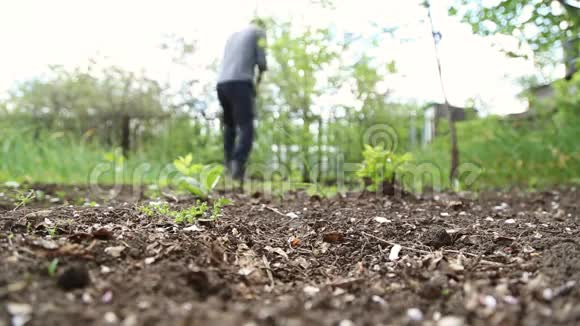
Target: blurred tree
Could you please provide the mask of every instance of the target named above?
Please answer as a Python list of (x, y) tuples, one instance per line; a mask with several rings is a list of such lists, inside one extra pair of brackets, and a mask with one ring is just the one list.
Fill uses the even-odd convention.
[(126, 156), (131, 147), (132, 132), (138, 132), (140, 123), (166, 115), (161, 105), (162, 89), (157, 82), (146, 77), (114, 67), (106, 67), (97, 71), (93, 62), (85, 69), (79, 68), (69, 71), (60, 66), (52, 66), (49, 75), (44, 79), (36, 79), (24, 82), (11, 92), (8, 101), (14, 109), (14, 113), (25, 119), (30, 118), (36, 126), (48, 130), (61, 130), (75, 132), (89, 137), (94, 134), (110, 145), (121, 146)]
[[(294, 127), (300, 129), (288, 130), (289, 125), (286, 121), (281, 122), (283, 130), (288, 134), (294, 132), (297, 137), (295, 145), (299, 147), (299, 155), (302, 167), (302, 178), (304, 182), (309, 182), (311, 176), (312, 154), (316, 153), (318, 158), (321, 159), (323, 123), (322, 108), (313, 109), (314, 100), (322, 94), (323, 87), (329, 87), (321, 82), (324, 77), (326, 82), (332, 83), (332, 74), (336, 73), (327, 68), (331, 63), (339, 59), (342, 47), (333, 41), (329, 29), (317, 29), (309, 28), (297, 33), (290, 22), (286, 22), (275, 24), (271, 21), (268, 25), (269, 38), (270, 42), (269, 51), (274, 61), (266, 78), (271, 82), (270, 86), (279, 99), (280, 110), (287, 111), (282, 116), (292, 120)], [(312, 132), (314, 126), (316, 133)], [(289, 151), (293, 151), (292, 145)], [(314, 135), (319, 135), (315, 139)]]
[[(474, 33), (485, 36), (497, 34), (504, 34), (518, 38), (520, 50), (524, 44), (528, 44), (536, 54), (545, 54), (553, 51), (555, 47), (564, 48), (566, 52), (565, 57), (571, 57), (578, 58), (580, 43), (578, 39), (580, 32), (580, 9), (578, 1), (568, 0), (497, 0), (493, 1), (475, 0), (456, 0), (449, 10), (450, 15), (459, 15), (463, 21), (470, 24)], [(511, 56), (527, 56), (522, 51), (505, 51)], [(570, 66), (573, 62), (568, 59), (566, 63)], [(554, 55), (548, 55), (551, 59)]]
[(425, 0), (423, 4), (426, 9), (430, 24), (435, 51), (435, 55), (437, 63), (440, 85), (446, 108), (450, 133), (450, 141), (451, 145), (450, 158), (450, 167), (449, 180), (451, 185), (453, 186), (456, 180), (459, 163), (459, 153), (455, 122), (445, 89), (442, 74), (442, 70), (438, 46), (442, 36), (440, 32), (436, 30), (432, 17), (430, 0)]

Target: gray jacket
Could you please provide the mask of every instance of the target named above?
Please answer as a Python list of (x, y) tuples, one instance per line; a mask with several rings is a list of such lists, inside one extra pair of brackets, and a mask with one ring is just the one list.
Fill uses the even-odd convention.
[(267, 70), (266, 51), (266, 36), (263, 30), (253, 25), (251, 25), (231, 35), (227, 41), (222, 60), (218, 79), (218, 83), (233, 81), (254, 81), (255, 67), (256, 65), (262, 72)]

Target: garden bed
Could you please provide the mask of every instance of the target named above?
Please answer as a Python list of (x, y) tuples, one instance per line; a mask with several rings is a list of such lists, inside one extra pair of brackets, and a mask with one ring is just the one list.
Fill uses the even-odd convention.
[[(0, 210), (0, 325), (78, 325), (379, 325), (396, 324), (455, 325), (568, 325), (580, 322), (580, 261), (578, 189), (531, 193), (489, 193), (476, 197), (442, 194), (428, 198), (400, 197), (380, 197), (373, 194), (351, 194), (329, 198), (312, 197), (298, 191), (278, 200), (261, 195), (226, 194), (233, 201), (217, 219), (191, 224), (175, 224), (172, 219), (162, 215), (148, 216), (140, 209), (147, 201), (130, 201), (131, 196), (110, 203), (65, 205), (61, 202), (37, 203), (14, 210), (14, 205), (5, 203)], [(170, 201), (170, 208), (177, 210), (195, 205), (193, 200)], [(64, 186), (64, 192), (72, 197), (82, 192)]]

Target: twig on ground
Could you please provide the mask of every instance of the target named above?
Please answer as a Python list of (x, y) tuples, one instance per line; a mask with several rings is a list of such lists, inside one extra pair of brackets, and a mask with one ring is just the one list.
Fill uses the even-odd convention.
[(443, 252), (459, 254), (464, 254), (464, 255), (477, 258), (481, 256), (480, 255), (474, 254), (467, 252), (455, 250), (443, 250)]
[(272, 289), (273, 288), (275, 284), (274, 281), (273, 274), (272, 274), (269, 262), (266, 257), (267, 256), (263, 255), (262, 258), (263, 263), (265, 267), (266, 271), (267, 274), (271, 284)]
[[(478, 255), (462, 251), (454, 250), (442, 250), (442, 252), (446, 253), (463, 254), (467, 256), (475, 257), (479, 259), (479, 263), (483, 263), (491, 265), (499, 266), (503, 266), (506, 264), (481, 259), (480, 255)], [(361, 232), (365, 236), (370, 237), (381, 242), (394, 246), (395, 243), (382, 239), (366, 232)], [(411, 247), (403, 246), (401, 245), (402, 248), (408, 250), (425, 254), (430, 254), (431, 252)]]
[(275, 208), (270, 207), (268, 206), (264, 206), (264, 208), (277, 214), (284, 217), (288, 217), (287, 216)]
[(471, 266), (468, 267), (467, 270), (469, 273), (473, 272), (477, 266), (480, 262), (482, 258), (482, 254), (480, 254), (471, 265)]
[[(368, 233), (364, 232), (362, 232), (363, 235), (369, 237), (374, 238), (374, 239), (384, 243), (388, 244), (392, 246), (396, 245), (395, 243), (385, 240)], [(400, 246), (404, 249), (417, 252), (426, 254), (430, 254), (431, 252), (419, 249), (413, 248), (412, 247)]]
[(364, 251), (364, 250), (368, 242), (368, 238), (364, 243), (360, 251), (360, 255), (362, 259)]

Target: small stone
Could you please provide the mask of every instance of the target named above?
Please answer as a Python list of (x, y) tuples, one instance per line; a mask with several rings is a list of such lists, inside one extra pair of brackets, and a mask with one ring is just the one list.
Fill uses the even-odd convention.
[(382, 298), (376, 295), (374, 295), (371, 299), (372, 301), (381, 305), (386, 305), (386, 301)]
[(295, 214), (297, 213), (291, 212), (286, 214), (284, 214), (288, 217), (293, 218), (291, 219), (299, 218), (299, 215)]
[(46, 239), (38, 239), (34, 241), (33, 240), (33, 244), (39, 247), (41, 247), (48, 250), (54, 250), (59, 248), (59, 245), (54, 241)]
[(504, 202), (505, 203), (501, 203), (501, 205), (496, 206), (492, 209), (497, 210), (505, 210), (509, 208), (509, 205), (508, 204)]
[(308, 296), (313, 296), (319, 292), (320, 290), (319, 288), (312, 286), (308, 285), (303, 288), (303, 292)]
[(339, 322), (339, 326), (354, 326), (355, 324), (350, 320), (343, 320)]
[(497, 301), (494, 297), (490, 295), (486, 295), (481, 298), (480, 301), (483, 305), (490, 309), (495, 309), (495, 308), (497, 305)]
[(119, 322), (118, 318), (114, 312), (106, 312), (104, 316), (104, 318), (105, 322), (111, 324), (115, 324)]
[(378, 216), (373, 219), (380, 224), (389, 223), (393, 222), (392, 221), (384, 217)]
[(395, 244), (391, 249), (388, 257), (390, 261), (394, 261), (398, 259), (399, 258), (399, 254), (402, 248), (402, 246), (398, 244)]
[(85, 292), (84, 291), (81, 298), (83, 303), (87, 304), (91, 304), (94, 301), (92, 297), (89, 293)]
[(447, 316), (442, 318), (437, 322), (437, 326), (463, 326), (464, 324), (464, 319), (460, 317), (454, 316)]
[(20, 303), (7, 303), (6, 308), (8, 312), (12, 317), (11, 321), (13, 326), (22, 326), (26, 325), (31, 318), (32, 310), (32, 306), (28, 304)]
[(106, 253), (113, 257), (120, 257), (121, 253), (125, 248), (124, 246), (118, 246), (114, 247), (108, 247), (104, 249), (105, 253)]
[(142, 310), (144, 310), (149, 309), (152, 305), (152, 303), (148, 301), (140, 301), (139, 303), (138, 301), (137, 307)]
[(138, 323), (138, 319), (136, 314), (130, 314), (123, 320), (122, 325), (123, 326), (136, 326)]
[(409, 318), (410, 319), (414, 321), (419, 321), (423, 320), (423, 313), (417, 308), (412, 308), (407, 310), (407, 315)]
[(68, 301), (73, 302), (75, 302), (77, 299), (74, 293), (72, 292), (67, 292), (65, 295), (65, 297)]

